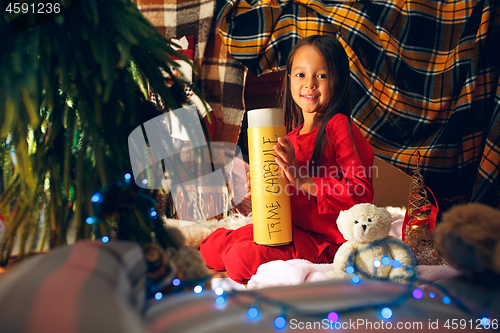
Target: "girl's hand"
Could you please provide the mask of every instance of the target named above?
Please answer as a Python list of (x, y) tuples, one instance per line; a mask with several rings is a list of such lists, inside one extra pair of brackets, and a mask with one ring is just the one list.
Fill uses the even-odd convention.
[(289, 182), (297, 189), (301, 189), (314, 196), (317, 196), (317, 189), (313, 178), (308, 176), (307, 174), (300, 170), (298, 163), (296, 159), (293, 145), (289, 139), (280, 137), (278, 140), (279, 145), (275, 145), (274, 148), (278, 155), (275, 160), (285, 174), (285, 175)]
[(278, 155), (275, 160), (283, 171), (286, 177), (291, 184), (298, 189), (302, 186), (303, 182), (303, 178), (308, 176), (304, 174), (301, 174), (298, 163), (296, 159), (293, 145), (290, 140), (286, 137), (279, 137), (278, 140), (278, 144), (273, 147)]
[(251, 199), (251, 189), (250, 174), (251, 173), (247, 172), (247, 184), (246, 182), (245, 187), (247, 191), (246, 195), (245, 193), (245, 198), (250, 199)]

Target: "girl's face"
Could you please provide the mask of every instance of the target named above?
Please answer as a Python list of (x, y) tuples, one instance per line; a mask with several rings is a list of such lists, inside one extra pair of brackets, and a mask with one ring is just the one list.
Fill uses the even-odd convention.
[(307, 114), (315, 114), (321, 111), (325, 105), (329, 100), (329, 96), (327, 65), (322, 55), (317, 48), (311, 45), (304, 45), (297, 50), (294, 56), (290, 73), (290, 90), (294, 101), (302, 110), (304, 118), (308, 117)]

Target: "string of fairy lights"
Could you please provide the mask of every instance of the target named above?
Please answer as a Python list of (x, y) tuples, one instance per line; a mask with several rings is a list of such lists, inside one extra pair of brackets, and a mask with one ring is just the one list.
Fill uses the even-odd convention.
[[(103, 202), (104, 198), (103, 192), (104, 194), (109, 186), (117, 186), (124, 189), (129, 189), (131, 182), (132, 176), (129, 172), (124, 175), (124, 180), (115, 183), (111, 183), (104, 187), (99, 191), (93, 194), (91, 198), (91, 201), (93, 205), (93, 216), (88, 216), (85, 220), (88, 225), (92, 227), (92, 233), (95, 237), (98, 230), (97, 225), (98, 218), (96, 216), (100, 206)], [(142, 188), (140, 188), (133, 194), (149, 202), (149, 217), (155, 219), (158, 214), (154, 207), (155, 207), (155, 201), (149, 196), (143, 193), (142, 192)], [(104, 243), (108, 243), (111, 239), (109, 235), (101, 235), (100, 240)], [(145, 185), (149, 183), (148, 179), (144, 178), (141, 182)]]
[[(318, 311), (307, 310), (276, 299), (270, 298), (255, 290), (226, 290), (220, 286), (211, 291), (215, 294), (214, 305), (217, 309), (222, 309), (230, 299), (243, 293), (252, 296), (254, 300), (246, 312), (247, 318), (253, 321), (260, 319), (260, 307), (264, 304), (279, 309), (280, 314), (274, 319), (274, 325), (276, 329), (284, 329), (292, 315), (321, 319), (327, 319), (331, 326), (337, 328), (342, 328), (341, 321), (343, 315), (369, 310), (378, 311), (379, 316), (386, 321), (393, 317), (393, 309), (403, 306), (410, 298), (421, 300), (426, 296), (423, 290), (415, 285), (420, 284), (433, 285), (439, 292), (428, 291), (427, 296), (432, 299), (440, 300), (444, 305), (454, 305), (465, 313), (476, 317), (483, 329), (492, 328), (496, 330), (499, 326), (498, 320), (489, 318), (483, 315), (477, 314), (465, 306), (461, 300), (455, 297), (444, 287), (433, 282), (417, 278), (413, 267), (406, 268), (413, 271), (404, 291), (392, 299), (366, 305), (360, 305), (338, 310), (333, 309)], [(205, 293), (203, 286), (207, 280), (216, 277), (217, 273), (199, 279), (189, 280), (172, 279), (171, 284), (175, 287), (168, 294), (183, 292), (190, 289), (196, 294)], [(354, 286), (362, 283), (360, 276), (366, 276), (366, 272), (354, 264), (347, 267), (346, 272), (351, 275), (350, 281)], [(380, 260), (374, 260), (373, 266), (377, 268), (380, 264), (387, 265), (388, 257), (384, 257)], [(156, 292), (153, 297), (159, 302), (165, 296), (160, 292)], [(401, 267), (399, 263), (389, 259), (392, 267)], [(391, 281), (387, 278), (376, 278), (374, 279)], [(374, 278), (372, 275), (367, 278)]]
[[(263, 304), (280, 309), (279, 314), (274, 320), (275, 329), (284, 329), (291, 315), (323, 319), (327, 319), (330, 324), (334, 327), (341, 322), (341, 317), (346, 314), (369, 310), (377, 311), (382, 319), (389, 320), (393, 317), (393, 309), (403, 306), (410, 298), (421, 300), (426, 296), (423, 290), (417, 286), (423, 284), (435, 287), (440, 293), (429, 291), (426, 295), (432, 299), (439, 299), (444, 305), (453, 305), (467, 314), (477, 317), (481, 326), (485, 329), (492, 328), (496, 330), (498, 326), (498, 321), (476, 313), (470, 309), (459, 299), (455, 297), (444, 287), (436, 283), (418, 278), (415, 259), (411, 265), (403, 265), (398, 259), (392, 259), (388, 256), (373, 260), (372, 264), (376, 270), (383, 266), (390, 266), (395, 269), (402, 268), (406, 274), (395, 277), (378, 277), (365, 271), (356, 264), (355, 258), (364, 251), (368, 251), (373, 247), (396, 241), (389, 239), (385, 239), (376, 242), (365, 248), (354, 252), (350, 255), (349, 264), (345, 270), (350, 277), (350, 282), (354, 285), (362, 284), (362, 278), (374, 279), (382, 281), (391, 281), (398, 280), (406, 286), (405, 290), (391, 300), (365, 305), (355, 306), (338, 310), (332, 309), (321, 311), (313, 311), (304, 309), (279, 300), (267, 297), (255, 290), (240, 290), (232, 289), (226, 290), (219, 286), (212, 291), (215, 295), (214, 306), (222, 310), (231, 298), (243, 293), (252, 296), (254, 300), (246, 312), (248, 318), (254, 321), (260, 319), (260, 308)], [(217, 277), (218, 272), (198, 279), (184, 280), (170, 276), (167, 283), (171, 284), (167, 295), (183, 292), (190, 289), (196, 294), (208, 293), (203, 287), (207, 281)], [(164, 295), (161, 291), (155, 290), (154, 286), (150, 286), (149, 294), (157, 301), (163, 300)], [(103, 199), (101, 193), (97, 192), (91, 197), (92, 203), (99, 204)], [(119, 185), (128, 186), (132, 176), (127, 173), (124, 177), (125, 183)], [(151, 218), (157, 218), (157, 213), (152, 202), (152, 207), (149, 214)], [(89, 225), (95, 224), (96, 218), (89, 217), (85, 220)], [(101, 236), (101, 241), (105, 243), (111, 239), (108, 235)], [(415, 258), (408, 248), (404, 248), (411, 258)], [(147, 184), (147, 179), (143, 179), (143, 184)], [(166, 281), (162, 281), (163, 286)]]

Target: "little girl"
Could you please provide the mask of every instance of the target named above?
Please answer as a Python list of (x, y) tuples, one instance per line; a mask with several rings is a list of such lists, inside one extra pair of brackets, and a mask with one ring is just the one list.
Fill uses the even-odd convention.
[(216, 271), (225, 270), (230, 278), (240, 283), (246, 283), (261, 264), (274, 260), (304, 259), (316, 263), (331, 263), (338, 248), (345, 240), (337, 229), (336, 220), (339, 212), (356, 204), (373, 201), (373, 187), (370, 172), (373, 161), (373, 149), (350, 119), (350, 78), (348, 58), (340, 42), (335, 37), (315, 35), (305, 38), (295, 45), (288, 58), (285, 77), (283, 106), (287, 131), (293, 129), (286, 137), (278, 139), (276, 162), (284, 172), (293, 190), (289, 194), (291, 199), (293, 240), (290, 244), (278, 246), (267, 246), (254, 243), (252, 224), (233, 230), (218, 228), (201, 243), (201, 254), (208, 266)]

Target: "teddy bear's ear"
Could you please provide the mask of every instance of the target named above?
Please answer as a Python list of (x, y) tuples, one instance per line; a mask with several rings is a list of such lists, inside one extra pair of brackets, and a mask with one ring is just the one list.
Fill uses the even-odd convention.
[(346, 240), (347, 240), (352, 237), (348, 235), (352, 235), (352, 226), (350, 225), (354, 222), (353, 220), (351, 224), (350, 218), (350, 212), (347, 210), (343, 210), (345, 211), (340, 211), (336, 221), (338, 229)]
[(339, 228), (340, 228), (340, 224), (342, 224), (342, 222), (344, 219), (345, 211), (340, 211), (340, 212), (337, 218), (336, 222)]
[(392, 217), (390, 213), (387, 209), (381, 207), (379, 208), (380, 212), (380, 213), (383, 217), (383, 218), (388, 220), (392, 222)]

